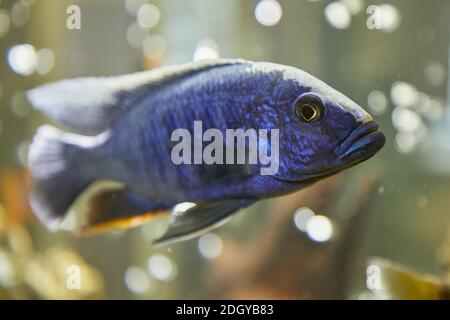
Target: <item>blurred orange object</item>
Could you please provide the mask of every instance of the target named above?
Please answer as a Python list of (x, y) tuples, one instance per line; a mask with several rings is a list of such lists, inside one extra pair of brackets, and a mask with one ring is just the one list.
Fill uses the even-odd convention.
[(30, 220), (34, 219), (28, 200), (28, 192), (30, 188), (31, 177), (28, 170), (24, 169), (4, 169), (0, 174), (0, 198), (6, 212), (8, 226), (13, 226), (17, 224), (23, 224)]

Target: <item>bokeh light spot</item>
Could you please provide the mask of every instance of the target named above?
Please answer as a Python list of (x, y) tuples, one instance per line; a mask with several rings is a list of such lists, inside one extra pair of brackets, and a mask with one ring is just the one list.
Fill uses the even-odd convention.
[(301, 207), (303, 208), (299, 208), (294, 214), (294, 218), (293, 216), (295, 226), (301, 231), (306, 231), (306, 227), (308, 220), (314, 216), (315, 215), (313, 211), (309, 208), (305, 207)]
[(151, 275), (155, 278), (162, 281), (170, 281), (175, 277), (176, 273), (176, 267), (172, 261), (168, 257), (159, 254), (155, 254), (150, 257), (148, 261), (148, 270)]
[(151, 28), (153, 27), (159, 22), (161, 14), (159, 8), (156, 6), (152, 4), (143, 4), (139, 9), (137, 13), (137, 21), (140, 26), (144, 28)]
[(392, 101), (396, 106), (401, 107), (409, 107), (413, 106), (417, 103), (419, 96), (418, 90), (412, 85), (408, 83), (401, 81), (397, 81), (392, 84), (391, 91), (391, 97)]
[(22, 75), (27, 76), (33, 73), (36, 67), (37, 63), (37, 55), (35, 49), (32, 45), (28, 44), (17, 45), (12, 47), (9, 51), (7, 60), (10, 67), (13, 71), (17, 73)]
[(142, 294), (148, 291), (149, 287), (149, 280), (147, 275), (145, 271), (141, 268), (133, 266), (130, 266), (126, 271), (124, 276), (124, 280), (127, 287), (130, 291), (136, 294)]
[(331, 239), (333, 235), (333, 227), (332, 223), (328, 217), (320, 215), (315, 216), (310, 218), (307, 222), (306, 227), (306, 231), (310, 239), (317, 242), (325, 242)]
[(223, 250), (223, 243), (221, 238), (217, 235), (213, 233), (210, 233), (203, 235), (199, 238), (198, 243), (198, 248), (202, 256), (203, 256), (208, 259), (214, 259), (218, 257), (219, 257)]
[(446, 69), (441, 63), (434, 61), (427, 64), (424, 71), (425, 80), (432, 86), (439, 86), (443, 84), (446, 76)]
[(350, 26), (351, 22), (351, 15), (347, 7), (343, 4), (339, 2), (333, 2), (326, 6), (325, 11), (325, 17), (329, 24), (335, 28), (340, 29), (346, 29)]
[(386, 96), (383, 92), (376, 90), (370, 92), (367, 99), (368, 101), (368, 106), (371, 112), (376, 115), (382, 115), (387, 110), (388, 101)]
[(47, 48), (43, 48), (45, 49), (40, 49), (37, 53), (37, 61), (36, 72), (41, 75), (44, 75), (50, 72), (53, 68), (55, 59), (54, 54), (52, 50)]
[(129, 24), (129, 25), (126, 32), (126, 36), (127, 40), (131, 47), (135, 48), (139, 48), (141, 47), (143, 42), (147, 35), (147, 33), (141, 28), (139, 26), (136, 22), (133, 22)]
[(282, 14), (282, 8), (279, 2), (275, 0), (262, 0), (256, 5), (255, 12), (255, 17), (259, 23), (265, 26), (273, 26), (277, 24), (281, 20)]

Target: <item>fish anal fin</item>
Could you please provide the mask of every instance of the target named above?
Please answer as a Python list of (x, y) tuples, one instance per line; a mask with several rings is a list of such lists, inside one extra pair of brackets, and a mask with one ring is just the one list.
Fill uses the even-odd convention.
[(67, 218), (62, 225), (62, 229), (68, 230), (78, 234), (92, 234), (110, 230), (111, 229), (125, 229), (138, 226), (160, 216), (169, 214), (168, 207), (140, 195), (118, 183), (110, 182), (100, 182), (96, 185), (90, 186), (77, 200), (70, 210)]
[(109, 231), (114, 230), (119, 230), (128, 229), (140, 226), (147, 223), (155, 218), (169, 215), (171, 211), (166, 210), (162, 211), (150, 211), (145, 213), (138, 216), (134, 216), (130, 215), (108, 221), (96, 223), (93, 223), (78, 230), (75, 232), (79, 235), (92, 235)]

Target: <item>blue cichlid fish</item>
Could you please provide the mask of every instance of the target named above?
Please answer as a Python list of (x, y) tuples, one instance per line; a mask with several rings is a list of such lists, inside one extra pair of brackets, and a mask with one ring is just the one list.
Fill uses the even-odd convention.
[[(172, 214), (168, 230), (157, 242), (184, 239), (217, 225), (239, 209), (246, 207), (261, 199), (293, 192), (370, 158), (384, 146), (385, 138), (369, 114), (347, 97), (305, 72), (296, 68), (265, 62), (221, 59), (197, 62), (115, 77), (70, 79), (42, 86), (27, 92), (32, 106), (76, 133), (65, 132), (48, 125), (41, 126), (35, 135), (29, 151), (29, 165), (33, 180), (30, 202), (34, 211), (42, 222), (52, 230), (60, 229), (68, 212), (76, 209), (83, 230), (115, 226), (133, 225), (149, 219), (183, 202), (196, 203), (181, 214)], [(171, 134), (182, 127), (193, 134), (195, 121), (201, 121), (203, 130), (215, 128), (223, 132), (227, 129), (279, 129), (277, 172), (270, 175), (263, 175), (260, 171), (262, 164), (175, 164), (171, 156), (174, 145)], [(266, 141), (270, 152), (272, 142)], [(237, 147), (234, 141), (230, 148)]]

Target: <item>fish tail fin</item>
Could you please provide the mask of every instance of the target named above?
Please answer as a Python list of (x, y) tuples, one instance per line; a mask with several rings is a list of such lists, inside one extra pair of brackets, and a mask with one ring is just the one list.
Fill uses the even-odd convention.
[(30, 203), (33, 210), (39, 219), (51, 230), (56, 231), (72, 203), (85, 188), (89, 185), (91, 181), (79, 173), (79, 160), (83, 147), (76, 144), (75, 140), (69, 138), (71, 134), (66, 133), (54, 127), (48, 125), (44, 125), (39, 128), (30, 147), (28, 155), (28, 163), (33, 180), (32, 190), (30, 194)]

